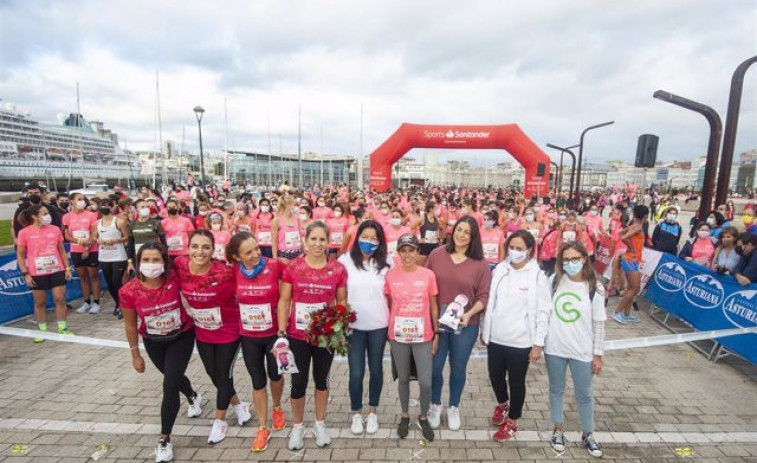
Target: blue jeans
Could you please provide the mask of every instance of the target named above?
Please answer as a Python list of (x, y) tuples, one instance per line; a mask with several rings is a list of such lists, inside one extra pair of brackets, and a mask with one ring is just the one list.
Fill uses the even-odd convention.
[(349, 338), (348, 364), (349, 368), (349, 391), (352, 411), (356, 412), (362, 410), (363, 388), (363, 381), (365, 370), (366, 356), (367, 352), (369, 372), (369, 407), (378, 407), (383, 384), (383, 355), (388, 333), (386, 328), (368, 331), (354, 330)]
[(449, 384), (450, 394), (448, 406), (458, 407), (466, 380), (466, 370), (468, 361), (479, 332), (479, 325), (466, 326), (458, 335), (446, 329), (440, 329), (438, 350), (433, 359), (431, 403), (441, 405), (441, 395), (443, 384), (443, 369), (449, 354), (450, 374)]
[(593, 387), (593, 378), (591, 362), (586, 362), (545, 354), (545, 360), (549, 382), (549, 396), (550, 412), (552, 423), (564, 423), (563, 406), (563, 399), (566, 381), (566, 371), (568, 366), (570, 367), (582, 430), (585, 435), (594, 432), (594, 412)]

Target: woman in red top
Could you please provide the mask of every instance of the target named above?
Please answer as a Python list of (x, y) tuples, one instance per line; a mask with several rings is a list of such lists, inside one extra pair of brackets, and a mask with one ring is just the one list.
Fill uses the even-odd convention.
[(274, 214), (271, 209), (271, 204), (270, 200), (266, 198), (262, 198), (259, 203), (259, 211), (254, 222), (254, 236), (260, 247), (262, 255), (269, 258), (273, 258), (272, 247), (272, 223), (274, 219)]
[(247, 404), (240, 402), (233, 385), (233, 364), (240, 346), (239, 333), (239, 308), (235, 300), (235, 281), (233, 270), (225, 264), (212, 258), (214, 250), (214, 238), (209, 230), (194, 230), (189, 237), (189, 255), (175, 258), (174, 266), (180, 285), (181, 292), (188, 304), (187, 310), (194, 320), (197, 348), (206, 371), (217, 390), (215, 418), (208, 442), (216, 444), (225, 438), (228, 427), (226, 420), (226, 411), (231, 403), (240, 427), (251, 418)]
[(330, 444), (330, 437), (325, 424), (325, 419), (329, 393), (328, 388), (328, 377), (334, 354), (328, 349), (311, 345), (307, 340), (307, 332), (310, 322), (310, 313), (331, 304), (346, 305), (346, 270), (340, 262), (327, 258), (329, 231), (324, 222), (316, 221), (309, 225), (306, 231), (305, 242), (307, 249), (305, 256), (294, 260), (288, 264), (283, 274), (278, 310), (278, 337), (288, 337), (299, 373), (292, 375), (291, 403), (294, 424), (290, 436), (288, 446), (289, 450), (300, 450), (304, 445), (303, 439), (305, 432), (303, 425), (305, 399), (311, 360), (313, 364), (313, 378), (316, 385), (315, 400), (316, 421), (314, 428), (317, 446), (322, 447)]
[[(68, 329), (66, 320), (67, 310), (65, 300), (66, 281), (71, 280), (71, 271), (68, 265), (68, 259), (63, 244), (63, 236), (59, 228), (51, 225), (52, 219), (47, 208), (40, 205), (35, 205), (23, 210), (19, 215), (18, 222), (24, 226), (19, 232), (17, 238), (17, 259), (18, 267), (27, 285), (32, 291), (35, 315), (40, 331), (47, 331), (46, 314), (45, 308), (46, 304), (47, 292), (51, 290), (55, 307), (55, 312), (58, 323), (58, 333), (72, 335), (73, 333)], [(33, 342), (38, 343), (44, 342), (44, 338), (35, 338)]]
[(329, 254), (337, 257), (341, 254), (340, 251), (343, 245), (345, 233), (346, 233), (349, 227), (349, 220), (344, 214), (344, 207), (340, 204), (335, 204), (333, 210), (333, 217), (325, 220), (330, 232)]
[(280, 280), (284, 267), (278, 260), (262, 257), (259, 245), (250, 233), (242, 232), (233, 236), (226, 249), (227, 261), (234, 264), (236, 280), (236, 296), (240, 309), (240, 328), (242, 350), (245, 364), (253, 382), (253, 400), (259, 423), (259, 427), (252, 448), (256, 453), (265, 450), (272, 434), (267, 425), (267, 394), (266, 387), (267, 379), (271, 380), (271, 394), (273, 401), (272, 421), (274, 430), (282, 430), (285, 426), (285, 414), (280, 404), (283, 390), (284, 382), (278, 371), (277, 362), (270, 350), (277, 338), (276, 333), (278, 325), (277, 314)]
[(170, 262), (163, 246), (155, 242), (150, 242), (140, 247), (136, 261), (137, 278), (132, 279), (118, 291), (122, 310), (126, 337), (130, 347), (133, 367), (139, 373), (145, 372), (145, 363), (139, 351), (138, 336), (142, 336), (144, 347), (153, 364), (163, 375), (163, 394), (161, 410), (161, 437), (156, 450), (156, 462), (167, 462), (173, 460), (173, 447), (170, 437), (180, 406), (180, 392), (188, 399), (188, 416), (192, 418), (202, 415), (202, 398), (193, 388), (185, 373), (193, 351), (195, 338), (192, 320), (182, 305), (178, 282), (170, 273)]

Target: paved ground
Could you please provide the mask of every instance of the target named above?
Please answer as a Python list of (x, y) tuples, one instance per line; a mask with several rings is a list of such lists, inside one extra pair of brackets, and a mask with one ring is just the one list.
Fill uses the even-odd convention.
[[(119, 349), (49, 342), (36, 346), (27, 338), (2, 337), (0, 356), (0, 461), (85, 462), (103, 443), (109, 447), (101, 462), (151, 462), (158, 429), (161, 387), (160, 376), (148, 361), (148, 371), (141, 376), (133, 371), (128, 352)], [(605, 446), (605, 460), (628, 462), (696, 461), (709, 462), (757, 462), (757, 370), (734, 358), (712, 364), (686, 344), (663, 347), (613, 352), (605, 357), (605, 371), (596, 379), (596, 436)], [(486, 359), (475, 358), (471, 361), (462, 405), (463, 429), (457, 432), (446, 431), (444, 420), (439, 438), (423, 447), (417, 435), (398, 441), (393, 432), (399, 409), (396, 387), (387, 374), (379, 415), (382, 428), (376, 436), (353, 437), (348, 430), (350, 420), (346, 362), (336, 362), (333, 368), (328, 422), (335, 438), (330, 448), (317, 450), (313, 439), (307, 439), (305, 451), (291, 452), (286, 449), (286, 431), (276, 435), (266, 453), (254, 454), (249, 451), (255, 426), (233, 427), (226, 441), (211, 447), (206, 442), (213, 410), (206, 401), (202, 418), (188, 419), (183, 405), (174, 434), (177, 461), (466, 461), (586, 461), (591, 457), (576, 443), (577, 435), (567, 434), (572, 443), (560, 457), (548, 446), (549, 422), (546, 373), (543, 362), (529, 372), (527, 401), (517, 441), (502, 444), (491, 441), (488, 420), (495, 400), (486, 373)], [(111, 301), (100, 315), (70, 315), (70, 325), (78, 335), (123, 340), (122, 325), (110, 315)], [(643, 313), (641, 324), (621, 326), (608, 321), (608, 340), (668, 333)], [(195, 356), (187, 374), (206, 399), (213, 397), (213, 388)], [(237, 364), (236, 385), (243, 397), (250, 398), (252, 384), (240, 358)], [(566, 422), (569, 430), (577, 431), (578, 419), (569, 389)], [(313, 424), (312, 392), (308, 394), (306, 424)], [(23, 319), (12, 326), (32, 329), (33, 323)], [(611, 298), (610, 311), (618, 300)]]

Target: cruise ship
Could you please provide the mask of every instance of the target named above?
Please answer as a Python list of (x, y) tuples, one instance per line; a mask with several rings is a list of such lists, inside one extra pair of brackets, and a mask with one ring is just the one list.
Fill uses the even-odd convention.
[(0, 108), (0, 190), (17, 191), (28, 181), (44, 181), (48, 186), (58, 190), (77, 188), (93, 183), (132, 185), (141, 175), (141, 166), (137, 158), (119, 147), (117, 134), (103, 127), (103, 123), (94, 121), (88, 122), (79, 114), (60, 115), (60, 125), (41, 123), (29, 115), (19, 111), (12, 105), (6, 104)]

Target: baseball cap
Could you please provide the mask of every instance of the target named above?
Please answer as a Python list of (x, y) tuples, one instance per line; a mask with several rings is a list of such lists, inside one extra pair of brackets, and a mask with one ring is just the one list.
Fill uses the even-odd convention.
[(419, 242), (416, 236), (409, 234), (404, 234), (397, 240), (397, 248), (398, 252), (403, 246), (411, 246), (415, 249), (419, 249)]

